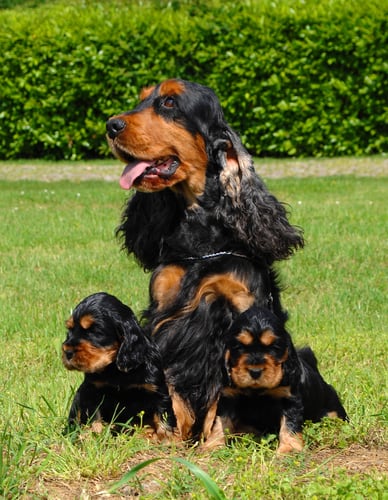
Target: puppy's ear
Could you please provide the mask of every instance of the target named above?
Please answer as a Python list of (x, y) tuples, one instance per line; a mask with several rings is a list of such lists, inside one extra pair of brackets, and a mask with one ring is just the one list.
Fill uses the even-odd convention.
[(216, 141), (218, 163), (221, 168), (219, 175), (220, 186), (222, 195), (219, 205), (215, 207), (219, 217), (234, 234), (241, 241), (251, 250), (252, 254), (258, 257), (264, 257), (268, 261), (281, 260), (291, 255), (295, 249), (303, 246), (303, 238), (300, 229), (293, 226), (289, 223), (285, 207), (268, 190), (264, 183), (256, 173), (251, 156), (243, 146), (239, 137), (232, 129), (228, 128), (224, 131), (225, 137)]
[(122, 338), (122, 342), (119, 348), (116, 359), (116, 364), (119, 370), (123, 372), (127, 372), (138, 367), (140, 365), (146, 361), (148, 342), (143, 330), (134, 318), (128, 318), (121, 324), (120, 331)]

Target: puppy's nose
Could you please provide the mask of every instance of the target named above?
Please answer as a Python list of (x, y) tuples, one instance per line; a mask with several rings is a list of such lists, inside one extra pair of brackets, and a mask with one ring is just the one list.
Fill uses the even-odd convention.
[(74, 354), (74, 351), (72, 350), (65, 350), (64, 348), (63, 352), (67, 360), (71, 360)]
[(250, 368), (249, 373), (252, 379), (257, 379), (261, 376), (262, 370), (263, 369), (251, 369)]
[(108, 136), (112, 139), (113, 139), (119, 135), (124, 129), (126, 126), (126, 122), (119, 118), (112, 118), (106, 122), (106, 128)]

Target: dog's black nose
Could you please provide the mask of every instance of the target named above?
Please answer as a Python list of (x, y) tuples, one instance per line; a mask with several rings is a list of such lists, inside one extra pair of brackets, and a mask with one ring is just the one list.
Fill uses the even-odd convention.
[(257, 379), (261, 376), (262, 370), (263, 369), (251, 369), (250, 368), (249, 373), (252, 379)]
[(65, 350), (63, 351), (65, 356), (67, 360), (71, 360), (74, 354), (74, 351), (70, 350)]
[(126, 126), (126, 122), (119, 118), (112, 118), (106, 122), (106, 128), (108, 136), (112, 139), (113, 139), (119, 135), (124, 129)]

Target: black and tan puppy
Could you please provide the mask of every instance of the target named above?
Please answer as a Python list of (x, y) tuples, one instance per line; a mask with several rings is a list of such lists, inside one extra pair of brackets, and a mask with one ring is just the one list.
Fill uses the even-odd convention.
[(283, 454), (303, 449), (302, 427), (305, 420), (316, 422), (325, 417), (337, 417), (347, 421), (347, 415), (334, 388), (325, 382), (318, 370), (317, 361), (312, 350), (308, 347), (298, 350), (294, 348), (290, 335), (283, 326), (284, 322), (267, 309), (253, 306), (234, 321), (227, 339), (226, 364), (228, 382), (225, 387), (218, 408), (218, 413), (222, 417), (224, 426), (232, 433), (250, 432), (259, 435), (274, 433), (279, 435), (278, 453)]
[(84, 424), (97, 421), (112, 422), (119, 424), (131, 423), (149, 425), (161, 439), (170, 434), (175, 424), (175, 420), (158, 349), (155, 344), (140, 327), (131, 309), (113, 296), (102, 292), (88, 296), (79, 303), (66, 323), (68, 331), (66, 339), (62, 346), (62, 358), (64, 366), (70, 370), (77, 370), (84, 373), (84, 380), (76, 392), (70, 411), (68, 422), (70, 428), (78, 424)]

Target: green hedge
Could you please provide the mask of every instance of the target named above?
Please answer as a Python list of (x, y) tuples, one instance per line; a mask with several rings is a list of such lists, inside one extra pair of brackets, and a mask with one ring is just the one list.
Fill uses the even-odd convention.
[(134, 1), (106, 1), (50, 2), (31, 8), (22, 7), (0, 11), (0, 158), (41, 157), (55, 159), (75, 159), (103, 157), (109, 155), (104, 136), (105, 121), (111, 115), (135, 106), (140, 87), (174, 76), (201, 82), (212, 87), (219, 95), (229, 122), (243, 137), (245, 144), (254, 154), (262, 156), (328, 156), (378, 154), (387, 150), (387, 112), (386, 87), (388, 68), (388, 0), (256, 0), (236, 2), (218, 0)]

